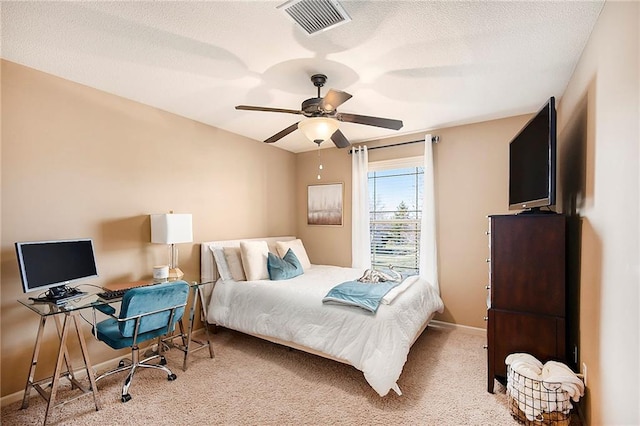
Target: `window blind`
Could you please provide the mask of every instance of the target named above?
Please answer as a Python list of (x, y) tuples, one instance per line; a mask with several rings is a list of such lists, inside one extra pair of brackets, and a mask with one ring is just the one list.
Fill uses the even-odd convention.
[(376, 269), (384, 269), (392, 265), (399, 273), (418, 273), (419, 263), (420, 230), (423, 200), (424, 166), (403, 167), (400, 168), (371, 167), (368, 174), (371, 250), (372, 267)]

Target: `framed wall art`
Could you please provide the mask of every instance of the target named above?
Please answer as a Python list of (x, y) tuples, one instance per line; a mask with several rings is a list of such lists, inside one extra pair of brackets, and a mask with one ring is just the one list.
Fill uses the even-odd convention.
[(308, 185), (308, 192), (307, 217), (307, 225), (339, 226), (343, 226), (343, 183), (331, 183), (329, 184)]

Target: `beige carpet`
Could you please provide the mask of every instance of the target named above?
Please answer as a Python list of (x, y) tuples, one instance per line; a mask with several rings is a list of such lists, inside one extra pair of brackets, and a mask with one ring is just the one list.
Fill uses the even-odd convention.
[[(215, 359), (210, 359), (206, 350), (193, 353), (188, 371), (182, 371), (181, 352), (174, 350), (168, 354), (168, 364), (178, 376), (177, 381), (167, 382), (165, 373), (149, 370), (138, 371), (130, 389), (132, 400), (123, 404), (119, 398), (123, 375), (112, 376), (101, 381), (98, 387), (103, 410), (96, 411), (89, 396), (54, 409), (48, 424), (71, 425), (114, 425), (147, 424), (202, 425), (225, 424), (283, 425), (294, 424), (350, 425), (405, 424), (418, 425), (517, 425), (510, 415), (503, 387), (496, 383), (496, 394), (486, 392), (486, 352), (483, 348), (484, 338), (456, 330), (429, 327), (415, 343), (398, 383), (404, 394), (398, 397), (393, 391), (381, 399), (369, 386), (360, 372), (352, 367), (312, 355), (290, 349), (228, 330), (220, 330), (214, 337)], [(18, 402), (2, 408), (2, 425), (42, 425), (45, 403), (33, 390), (29, 408), (20, 411)]]

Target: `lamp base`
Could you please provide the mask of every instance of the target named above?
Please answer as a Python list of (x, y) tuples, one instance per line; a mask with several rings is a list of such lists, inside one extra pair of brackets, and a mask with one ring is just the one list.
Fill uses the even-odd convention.
[(169, 271), (168, 280), (172, 281), (177, 280), (181, 280), (184, 275), (184, 273), (179, 269), (181, 268), (175, 267), (177, 268), (173, 268), (169, 269)]

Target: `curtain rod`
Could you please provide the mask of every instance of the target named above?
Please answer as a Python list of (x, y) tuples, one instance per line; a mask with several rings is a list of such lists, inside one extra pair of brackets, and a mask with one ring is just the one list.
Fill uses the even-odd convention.
[[(424, 139), (420, 139), (422, 140), (417, 140), (386, 145), (378, 146), (367, 148), (368, 151), (372, 150), (399, 146), (417, 143), (421, 143), (425, 141)], [(433, 143), (438, 143), (440, 138), (438, 137), (440, 136), (432, 136), (432, 139), (431, 137)], [(348, 153), (352, 155), (353, 149), (354, 148), (350, 149)]]

